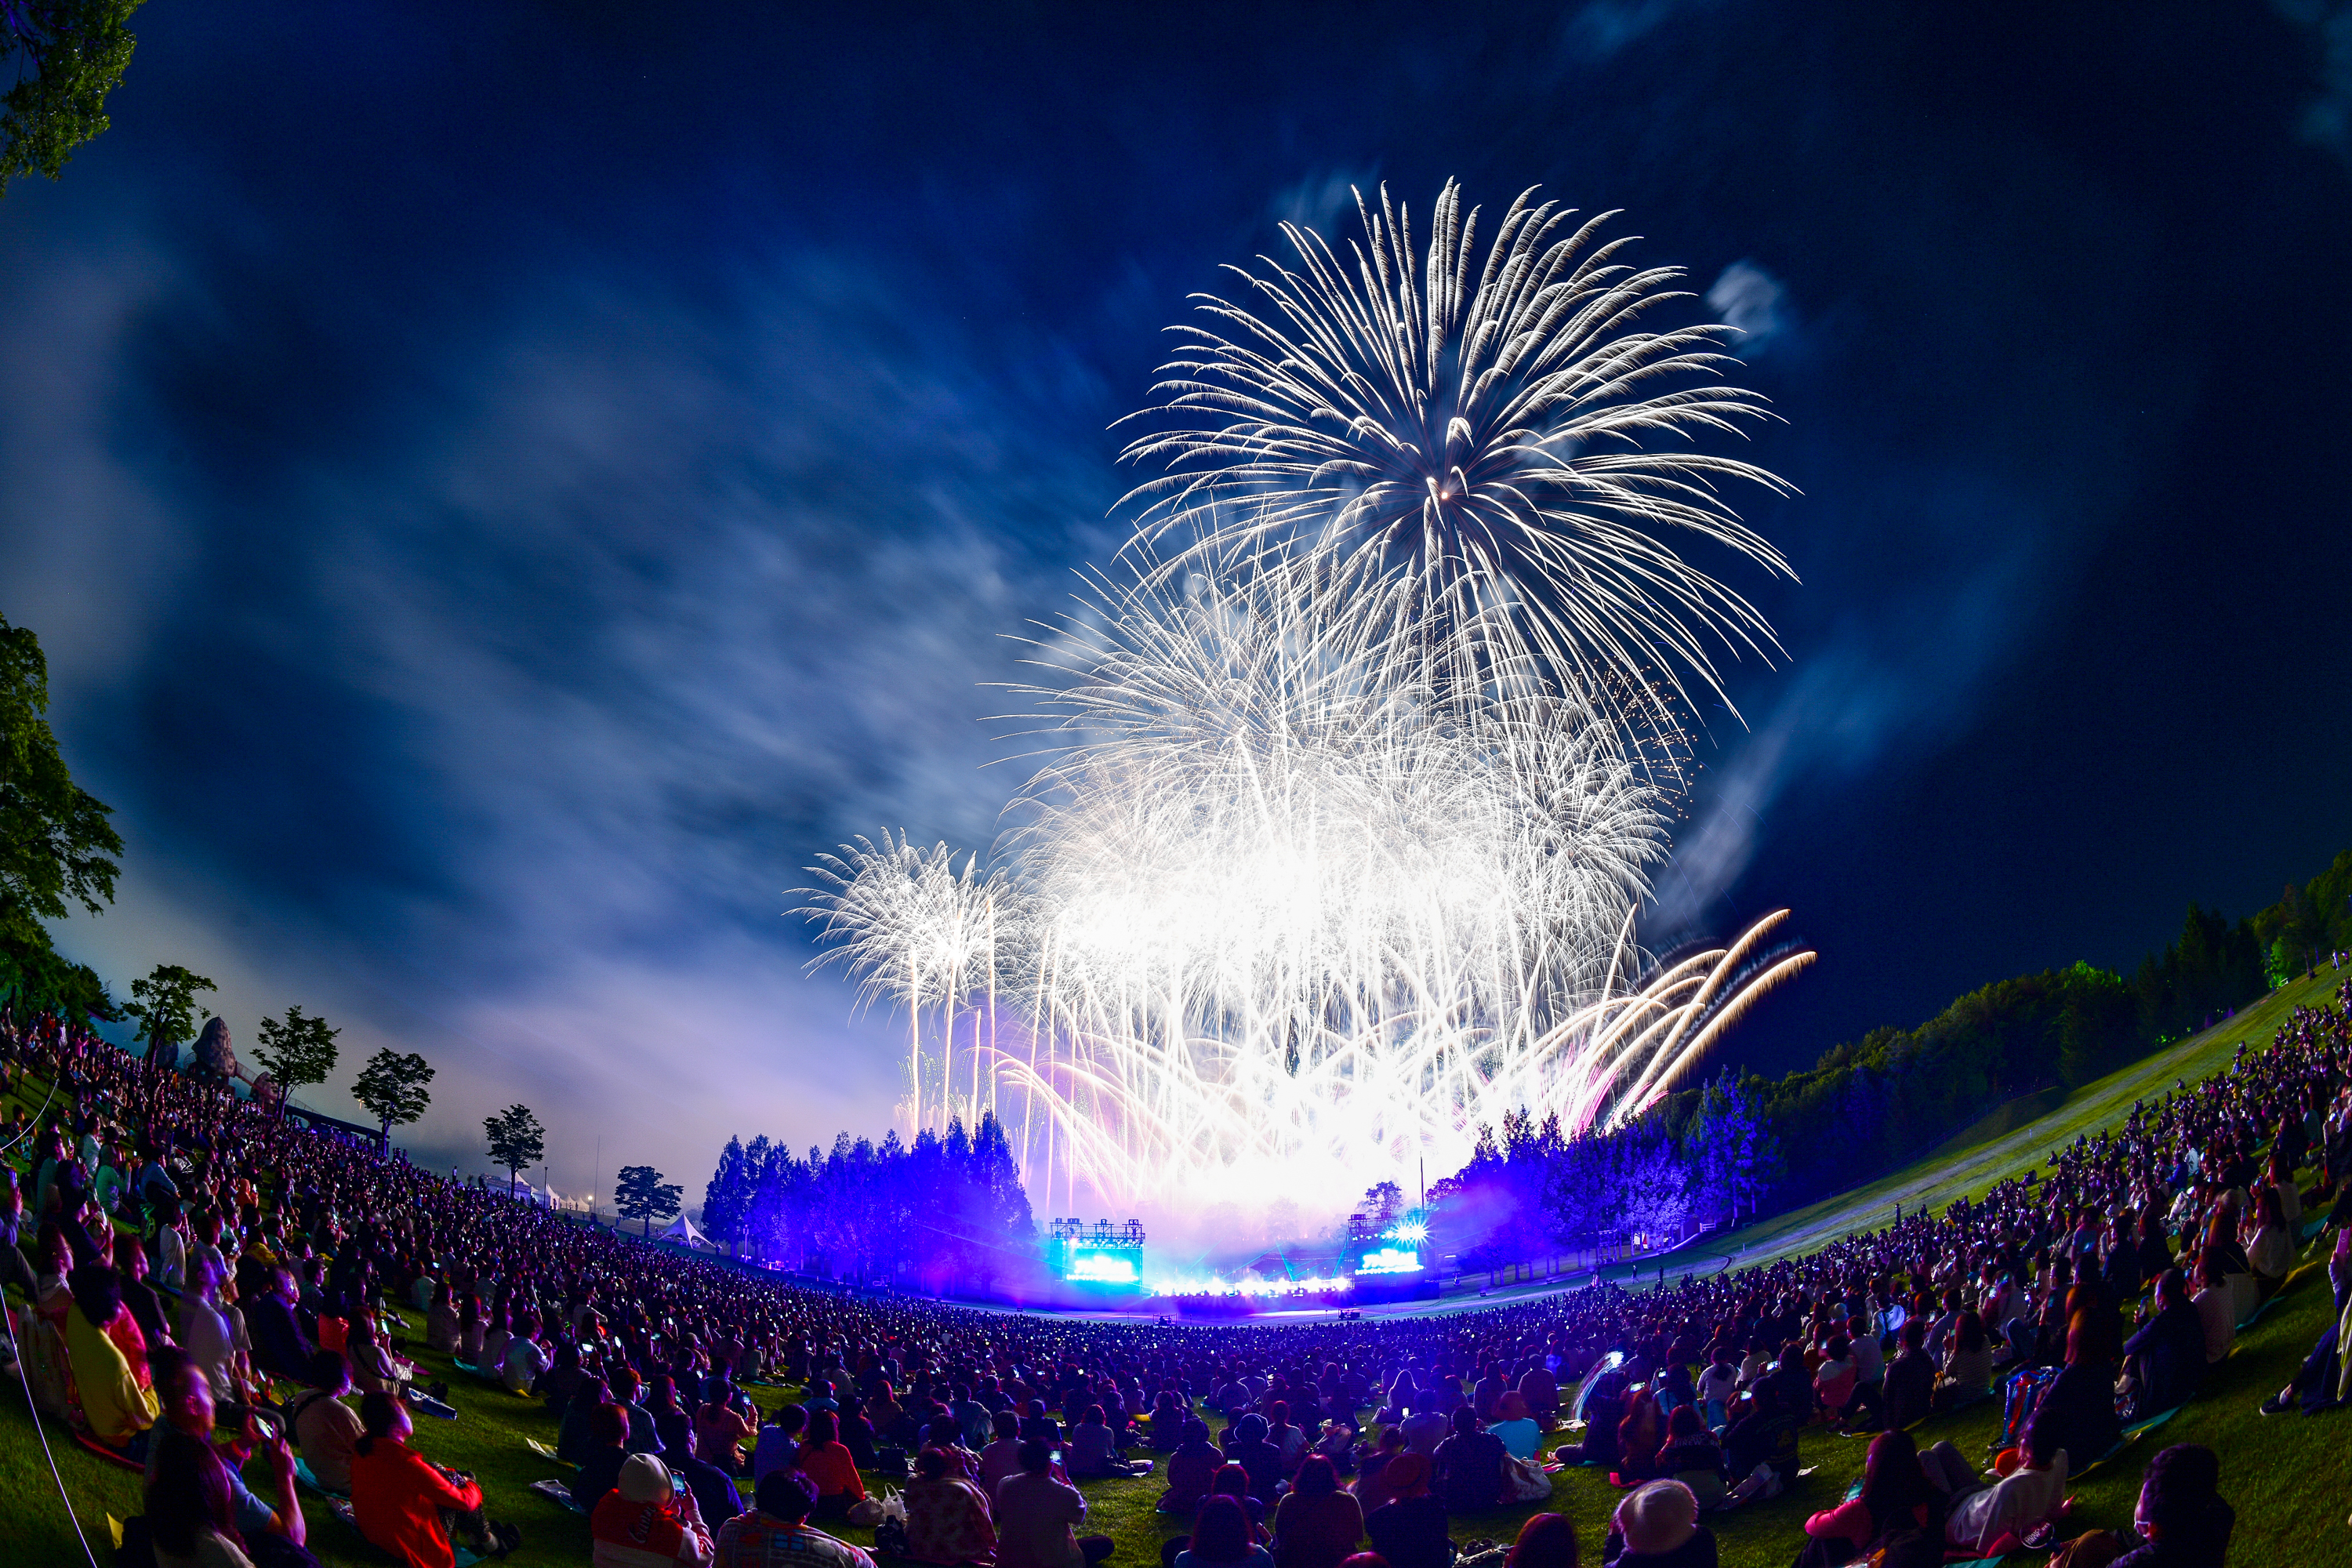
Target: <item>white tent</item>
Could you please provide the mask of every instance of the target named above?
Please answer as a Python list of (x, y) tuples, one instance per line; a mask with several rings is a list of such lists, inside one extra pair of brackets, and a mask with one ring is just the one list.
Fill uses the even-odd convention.
[(659, 1235), (662, 1239), (680, 1241), (689, 1246), (698, 1246), (715, 1248), (714, 1245), (682, 1211), (674, 1221)]

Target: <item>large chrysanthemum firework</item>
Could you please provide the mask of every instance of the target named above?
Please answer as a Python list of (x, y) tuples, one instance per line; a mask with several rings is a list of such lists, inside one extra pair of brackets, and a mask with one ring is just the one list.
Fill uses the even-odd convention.
[[(1758, 466), (1696, 448), (1695, 438), (1734, 432), (1762, 416), (1760, 396), (1726, 382), (1725, 326), (1647, 331), (1641, 318), (1680, 295), (1678, 268), (1637, 268), (1622, 258), (1631, 240), (1600, 236), (1610, 213), (1586, 219), (1523, 193), (1478, 258), (1476, 219), (1450, 182), (1434, 204), (1426, 256), (1416, 256), (1409, 216), (1381, 193), (1377, 207), (1357, 196), (1363, 233), (1343, 257), (1319, 236), (1285, 223), (1297, 264), (1230, 268), (1256, 297), (1257, 308), (1198, 295), (1204, 323), (1177, 327), (1181, 344), (1140, 418), (1160, 427), (1130, 442), (1124, 457), (1167, 469), (1139, 488), (1140, 531), (1181, 569), (1208, 557), (1227, 571), (1244, 555), (1286, 571), (1356, 552), (1402, 566), (1436, 605), (1427, 626), (1443, 637), (1513, 633), (1552, 664), (1552, 676), (1608, 701), (1637, 740), (1674, 727), (1675, 713), (1651, 693), (1687, 699), (1686, 676), (1720, 696), (1712, 645), (1771, 650), (1770, 630), (1745, 599), (1676, 552), (1675, 535), (1714, 543), (1780, 573), (1787, 563), (1734, 513), (1719, 487), (1733, 481), (1785, 492), (1785, 483)], [(1166, 550), (1171, 531), (1192, 548)]]
[(1168, 465), (1115, 572), (1091, 577), (1083, 608), (1036, 646), (1046, 676), (1030, 689), (1044, 758), (1014, 802), (993, 865), (886, 836), (826, 858), (814, 902), (830, 952), (909, 1018), (909, 1121), (922, 1126), (986, 1103), (1010, 1117), (1040, 1194), (1135, 1202), (1180, 1189), (1193, 1202), (1276, 1192), (1337, 1200), (1425, 1156), (1444, 1169), (1467, 1153), (1476, 1125), (1525, 1107), (1579, 1131), (1650, 1108), (1752, 999), (1812, 956), (1766, 948), (1775, 914), (1727, 946), (1654, 967), (1631, 938), (1674, 805), (1657, 744), (1674, 739), (1684, 674), (1715, 684), (1710, 644), (1769, 648), (1770, 633), (1741, 598), (1679, 558), (1662, 535), (1694, 531), (1779, 571), (1781, 560), (1717, 499), (1718, 480), (1780, 481), (1679, 444), (1757, 414), (1755, 396), (1719, 383), (1718, 328), (1649, 332), (1633, 325), (1673, 274), (1635, 271), (1553, 206), (1515, 203), (1473, 280), (1475, 219), (1446, 187), (1424, 267), (1385, 195), (1349, 271), (1319, 237), (1289, 229), (1301, 268), (1250, 276), (1280, 324), (1211, 300), (1223, 333), (1194, 332), (1155, 412), (1180, 426), (1134, 442), (1128, 455)]

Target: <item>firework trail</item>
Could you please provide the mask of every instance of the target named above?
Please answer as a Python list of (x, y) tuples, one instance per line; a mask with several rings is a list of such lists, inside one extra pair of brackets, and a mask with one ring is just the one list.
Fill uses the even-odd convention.
[(1631, 325), (1674, 274), (1634, 270), (1557, 208), (1514, 203), (1471, 286), (1475, 219), (1445, 188), (1426, 263), (1416, 269), (1405, 220), (1383, 197), (1348, 269), (1318, 237), (1286, 228), (1300, 267), (1250, 278), (1280, 326), (1216, 300), (1157, 390), (1166, 428), (1127, 452), (1168, 469), (1136, 493), (1139, 527), (1112, 573), (1091, 575), (1079, 611), (1035, 642), (1032, 711), (1042, 762), (1012, 805), (992, 866), (885, 835), (825, 858), (810, 908), (835, 958), (908, 1020), (910, 1124), (992, 1105), (1017, 1128), (1033, 1187), (1130, 1203), (1177, 1191), (1196, 1201), (1279, 1193), (1336, 1202), (1424, 1156), (1452, 1170), (1479, 1124), (1524, 1106), (1577, 1131), (1653, 1106), (1752, 999), (1812, 956), (1767, 949), (1775, 914), (1727, 947), (1658, 967), (1633, 942), (1633, 917), (1667, 848), (1685, 674), (1716, 689), (1709, 641), (1766, 651), (1770, 632), (1741, 599), (1675, 555), (1651, 531), (1691, 531), (1776, 570), (1783, 563), (1715, 494), (1727, 478), (1785, 488), (1748, 464), (1639, 444), (1723, 430), (1758, 411), (1754, 395), (1719, 384), (1718, 328), (1651, 334)]

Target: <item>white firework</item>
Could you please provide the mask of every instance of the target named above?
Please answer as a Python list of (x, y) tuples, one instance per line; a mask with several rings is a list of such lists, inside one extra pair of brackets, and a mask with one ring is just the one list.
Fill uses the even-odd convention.
[(1515, 203), (1471, 289), (1472, 227), (1451, 184), (1439, 201), (1428, 266), (1416, 272), (1404, 224), (1382, 198), (1350, 279), (1319, 238), (1290, 230), (1303, 269), (1252, 279), (1287, 326), (1211, 302), (1230, 335), (1198, 334), (1160, 393), (1188, 428), (1136, 442), (1129, 454), (1168, 462), (1116, 574), (1093, 577), (1086, 608), (1038, 646), (1050, 677), (1032, 688), (1045, 756), (1013, 804), (993, 870), (886, 836), (828, 858), (813, 908), (836, 956), (909, 1017), (910, 1121), (927, 1126), (989, 1104), (1011, 1118), (1034, 1188), (1134, 1203), (1180, 1190), (1192, 1202), (1278, 1192), (1336, 1200), (1424, 1156), (1448, 1170), (1506, 1110), (1557, 1113), (1570, 1131), (1618, 1122), (1654, 1105), (1752, 999), (1812, 955), (1764, 951), (1776, 914), (1727, 947), (1655, 968), (1632, 940), (1674, 804), (1656, 743), (1676, 735), (1677, 667), (1715, 683), (1705, 638), (1769, 647), (1770, 633), (1738, 596), (1684, 563), (1645, 529), (1696, 530), (1776, 569), (1780, 559), (1715, 498), (1719, 479), (1780, 482), (1743, 463), (1637, 444), (1727, 427), (1758, 404), (1735, 387), (1661, 385), (1720, 367), (1714, 328), (1654, 334), (1627, 328), (1671, 273), (1633, 271), (1554, 208)]
[(1539, 652), (1556, 679), (1608, 701), (1634, 740), (1675, 730), (1676, 714), (1653, 692), (1686, 700), (1685, 671), (1722, 697), (1709, 645), (1772, 651), (1770, 628), (1743, 597), (1678, 555), (1667, 536), (1687, 534), (1785, 574), (1787, 562), (1734, 513), (1718, 487), (1734, 481), (1784, 494), (1790, 487), (1762, 468), (1687, 445), (1763, 417), (1762, 398), (1724, 381), (1723, 325), (1646, 331), (1640, 318), (1682, 294), (1676, 268), (1636, 268), (1622, 258), (1632, 240), (1600, 237), (1611, 213), (1587, 218), (1524, 193), (1505, 214), (1481, 262), (1476, 254), (1477, 211), (1464, 212), (1458, 184), (1448, 182), (1434, 205), (1426, 257), (1415, 257), (1409, 216), (1381, 193), (1377, 209), (1357, 194), (1363, 235), (1344, 258), (1318, 234), (1283, 224), (1297, 265), (1229, 268), (1261, 301), (1256, 311), (1213, 295), (1195, 296), (1207, 323), (1174, 328), (1181, 343), (1140, 418), (1164, 426), (1130, 443), (1123, 456), (1167, 469), (1129, 498), (1144, 504), (1139, 539), (1198, 541), (1194, 549), (1166, 552), (1181, 568), (1204, 551), (1223, 563), (1254, 551), (1285, 569), (1359, 552), (1381, 564), (1407, 563), (1435, 608), (1425, 624), (1461, 651), (1499, 630)]

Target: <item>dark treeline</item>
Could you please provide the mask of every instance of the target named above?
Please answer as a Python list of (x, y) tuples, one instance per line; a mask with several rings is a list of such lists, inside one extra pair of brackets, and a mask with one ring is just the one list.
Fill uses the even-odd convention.
[(2301, 889), (2288, 886), (2279, 902), (2239, 921), (2191, 904), (2178, 939), (2146, 958), (2129, 978), (2086, 963), (1997, 982), (1960, 996), (1935, 1017), (1908, 1030), (1885, 1026), (1824, 1052), (1814, 1065), (1780, 1079), (1725, 1077), (1672, 1096), (1643, 1122), (1612, 1134), (1566, 1140), (1555, 1126), (1510, 1118), (1499, 1137), (1485, 1129), (1471, 1163), (1438, 1185), (1440, 1240), (1471, 1268), (1538, 1257), (1614, 1233), (1656, 1235), (1817, 1200), (1906, 1164), (2014, 1100), (2089, 1082), (2224, 1018), (2274, 988), (2352, 950), (2352, 850)]
[(893, 1129), (878, 1145), (841, 1132), (829, 1152), (812, 1146), (804, 1159), (762, 1136), (747, 1146), (730, 1138), (706, 1190), (702, 1226), (713, 1238), (735, 1244), (750, 1256), (784, 1263), (803, 1270), (864, 1280), (905, 1279), (935, 1290), (952, 1287), (982, 1289), (1034, 1266), (1038, 1255), (1036, 1227), (1009, 1142), (993, 1113), (984, 1113), (974, 1131), (954, 1119), (944, 1136), (924, 1129), (908, 1146)]
[(1612, 1245), (1651, 1246), (1722, 1215), (1754, 1212), (1777, 1168), (1776, 1142), (1751, 1089), (1726, 1074), (1692, 1094), (1690, 1109), (1678, 1126), (1654, 1115), (1614, 1131), (1570, 1138), (1552, 1117), (1538, 1124), (1523, 1110), (1506, 1113), (1500, 1135), (1483, 1126), (1470, 1163), (1433, 1187), (1433, 1249), (1467, 1271)]

